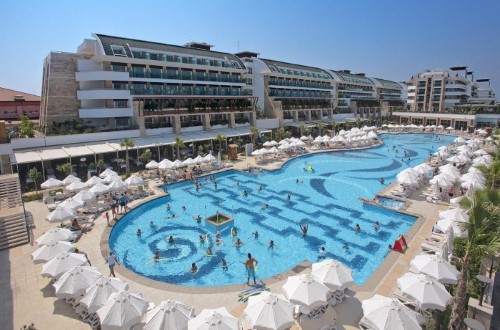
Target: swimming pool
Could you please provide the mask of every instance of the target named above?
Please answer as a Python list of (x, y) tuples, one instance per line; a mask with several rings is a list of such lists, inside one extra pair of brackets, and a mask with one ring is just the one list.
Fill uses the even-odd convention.
[[(133, 209), (114, 226), (109, 239), (110, 248), (118, 255), (122, 265), (139, 274), (159, 281), (188, 286), (218, 286), (244, 283), (247, 277), (242, 263), (249, 252), (259, 261), (257, 278), (264, 279), (290, 269), (305, 260), (316, 262), (320, 247), (325, 247), (329, 257), (340, 261), (352, 269), (356, 284), (363, 284), (385, 258), (388, 245), (393, 243), (399, 234), (407, 232), (416, 219), (408, 215), (361, 203), (359, 197), (371, 198), (384, 186), (378, 181), (383, 176), (386, 184), (395, 180), (396, 174), (407, 167), (419, 164), (440, 146), (450, 144), (454, 137), (423, 134), (383, 134), (384, 145), (376, 148), (356, 151), (343, 151), (308, 155), (288, 161), (281, 169), (273, 172), (259, 171), (251, 173), (228, 171), (216, 175), (217, 189), (209, 179), (201, 178), (202, 187), (198, 192), (192, 182), (181, 182), (167, 186), (171, 196), (162, 197)], [(210, 216), (218, 211), (235, 217), (234, 224), (244, 245), (239, 248), (234, 247), (229, 228), (222, 233), (223, 245), (218, 246), (210, 242), (201, 245), (198, 237), (209, 232), (203, 221), (199, 224), (193, 219), (193, 215)], [(308, 236), (302, 237), (299, 225), (309, 224)], [(200, 269), (194, 276), (188, 270), (194, 261)], [(152, 256), (158, 248), (162, 262), (152, 262)], [(216, 255), (208, 258), (204, 252), (210, 244)], [(230, 264), (226, 273), (220, 265), (222, 257)], [(269, 240), (275, 241), (276, 249), (268, 250)], [(171, 235), (176, 239), (174, 244), (167, 243), (166, 238)], [(314, 173), (303, 170), (308, 164), (314, 168)], [(381, 230), (375, 231), (374, 222), (380, 221)], [(361, 231), (358, 235), (354, 229), (356, 224), (360, 225)], [(256, 231), (260, 232), (258, 240), (251, 234)], [(138, 228), (142, 230), (141, 238), (135, 234)], [(156, 228), (149, 228), (150, 221), (154, 221)], [(264, 204), (270, 205), (267, 209), (261, 209)], [(248, 197), (243, 197), (243, 191), (247, 191)], [(286, 195), (290, 192), (291, 197), (289, 202)], [(172, 210), (165, 209), (168, 202)], [(168, 219), (174, 213), (177, 217)], [(348, 243), (348, 250), (342, 248)]]
[(383, 197), (379, 197), (377, 198), (378, 202), (378, 205), (391, 209), (396, 210), (400, 210), (404, 205), (405, 207), (405, 202), (403, 201), (390, 198)]

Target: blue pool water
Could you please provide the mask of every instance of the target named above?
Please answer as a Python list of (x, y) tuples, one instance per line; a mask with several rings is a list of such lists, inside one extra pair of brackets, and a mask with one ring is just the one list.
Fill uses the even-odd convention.
[(403, 201), (398, 200), (390, 198), (382, 197), (378, 197), (378, 205), (391, 209), (396, 210), (400, 210), (405, 204), (405, 202)]
[[(385, 258), (388, 245), (393, 243), (399, 234), (407, 232), (416, 219), (408, 215), (361, 203), (358, 197), (371, 198), (383, 187), (379, 180), (383, 176), (386, 184), (394, 181), (397, 173), (406, 168), (421, 163), (440, 146), (450, 144), (454, 137), (419, 134), (399, 134), (395, 135), (383, 135), (384, 145), (369, 150), (332, 152), (304, 156), (287, 162), (282, 169), (272, 172), (243, 173), (235, 171), (228, 171), (216, 175), (217, 190), (209, 179), (201, 178), (202, 188), (197, 192), (193, 183), (183, 182), (169, 185), (170, 196), (159, 198), (136, 208), (123, 217), (114, 227), (110, 235), (109, 244), (125, 267), (144, 276), (160, 281), (189, 286), (216, 286), (245, 283), (246, 276), (243, 262), (250, 251), (259, 262), (257, 277), (262, 280), (287, 270), (306, 260), (316, 262), (319, 248), (324, 246), (329, 257), (340, 261), (352, 269), (355, 282), (362, 285)], [(214, 237), (202, 246), (198, 237), (211, 231), (202, 221), (199, 225), (192, 217), (198, 213), (203, 217), (214, 214), (218, 211), (233, 216), (239, 237), (245, 244), (239, 248), (234, 247), (229, 229), (222, 233), (223, 246), (213, 245)], [(168, 260), (156, 263), (150, 261), (157, 248), (160, 252), (160, 257)], [(220, 265), (222, 257), (230, 263), (228, 271), (224, 273)], [(203, 251), (211, 244), (216, 256), (207, 257)], [(302, 237), (299, 225), (309, 224), (307, 237)], [(200, 271), (193, 276), (188, 270), (195, 261)], [(275, 250), (267, 250), (269, 240), (274, 240), (276, 246)], [(171, 235), (175, 237), (175, 244), (168, 244), (165, 239)], [(374, 221), (379, 221), (382, 227), (378, 232), (374, 229)], [(358, 235), (353, 229), (358, 222), (362, 231)], [(312, 165), (314, 172), (303, 171), (306, 165)], [(255, 240), (252, 234), (255, 230), (259, 232), (259, 238)], [(154, 229), (149, 227), (151, 219), (158, 226)], [(136, 234), (137, 228), (141, 228), (142, 235), (139, 239)], [(166, 203), (171, 203), (172, 209), (167, 212)], [(173, 219), (167, 219), (173, 212), (178, 216)], [(269, 205), (268, 209), (261, 209), (264, 203)], [(343, 249), (344, 243), (348, 244), (349, 250)], [(291, 199), (287, 202), (287, 195), (290, 191)], [(241, 195), (246, 189), (248, 197)]]

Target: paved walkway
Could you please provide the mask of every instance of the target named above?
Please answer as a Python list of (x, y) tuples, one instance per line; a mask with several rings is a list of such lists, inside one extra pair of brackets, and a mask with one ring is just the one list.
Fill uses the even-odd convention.
[[(22, 325), (34, 322), (38, 329), (53, 329), (55, 325), (62, 329), (89, 329), (89, 326), (80, 321), (72, 309), (65, 303), (55, 297), (50, 279), (40, 277), (42, 265), (34, 265), (29, 256), (38, 246), (27, 245), (0, 252), (0, 292), (1, 296), (0, 323), (4, 329), (19, 329)], [(419, 251), (419, 246), (430, 232), (438, 211), (448, 207), (443, 204), (430, 204), (418, 193), (407, 200), (408, 206), (406, 211), (418, 215), (419, 219), (408, 234), (409, 248), (405, 256), (393, 251), (367, 282), (363, 286), (352, 288), (352, 297), (347, 297), (342, 304), (335, 306), (338, 316), (337, 323), (338, 329), (356, 329), (362, 315), (361, 300), (369, 298), (375, 293), (389, 295), (395, 291), (397, 278), (407, 271), (410, 261)], [(129, 291), (141, 291), (145, 298), (156, 303), (168, 299), (180, 300), (194, 307), (197, 313), (206, 308), (224, 306), (236, 316), (242, 316), (245, 305), (238, 302), (237, 293), (245, 288), (245, 284), (233, 292), (215, 293), (200, 287), (195, 295), (191, 291), (180, 288), (174, 292), (156, 288), (156, 285), (145, 285), (138, 282), (127, 280), (128, 276), (123, 276), (128, 271), (117, 265), (116, 270), (117, 275), (129, 283)], [(91, 231), (83, 236), (78, 243), (79, 249), (86, 252), (93, 265), (97, 267), (104, 274), (108, 274), (108, 269), (102, 256), (107, 251), (102, 251), (100, 245), (103, 233), (107, 227), (105, 219), (99, 217)], [(26, 211), (33, 214), (35, 226), (33, 232), (35, 239), (54, 225), (44, 220), (48, 213), (47, 207), (40, 201), (26, 203)], [(243, 157), (232, 163), (234, 169), (247, 170), (250, 166), (271, 169), (279, 168), (283, 163), (274, 162), (262, 166), (256, 163), (253, 157)], [(273, 292), (279, 292), (287, 277), (282, 276), (269, 286)], [(309, 272), (310, 268), (306, 266), (294, 268), (293, 273)], [(133, 201), (130, 206), (134, 207), (139, 201)]]

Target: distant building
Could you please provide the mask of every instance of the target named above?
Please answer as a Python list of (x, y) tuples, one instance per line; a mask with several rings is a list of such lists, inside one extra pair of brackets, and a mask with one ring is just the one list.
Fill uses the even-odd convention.
[(39, 119), (40, 103), (40, 97), (35, 95), (0, 87), (0, 120), (4, 120), (8, 121), (15, 120), (19, 120), (22, 115), (26, 115), (30, 119)]

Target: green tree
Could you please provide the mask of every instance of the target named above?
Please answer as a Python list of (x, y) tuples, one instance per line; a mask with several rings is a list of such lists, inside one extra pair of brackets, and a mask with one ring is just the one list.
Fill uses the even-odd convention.
[(38, 193), (37, 186), (38, 188), (38, 183), (41, 181), (42, 177), (41, 171), (40, 173), (37, 168), (33, 167), (35, 168), (30, 169), (28, 173), (28, 176), (34, 183), (36, 193)]
[(448, 330), (464, 329), (464, 325), (463, 321), (466, 310), (468, 299), (467, 295), (468, 275), (471, 258), (476, 257), (482, 259), (487, 256), (498, 252), (500, 247), (500, 232), (498, 226), (500, 219), (500, 192), (489, 190), (477, 190), (471, 198), (466, 198), (461, 201), (461, 206), (465, 209), (469, 209), (469, 222), (463, 224), (464, 229), (468, 230), (468, 235), (466, 240), (462, 258), (460, 258), (461, 274), (456, 290)]
[(302, 136), (303, 136), (306, 129), (306, 126), (304, 125), (300, 125), (299, 128), (301, 137)]
[(255, 142), (256, 138), (260, 132), (260, 130), (256, 127), (251, 127), (250, 130), (250, 135), (251, 141), (255, 148)]
[(323, 124), (325, 123), (319, 122), (317, 123), (316, 124), (316, 128), (318, 128), (319, 136), (323, 135), (322, 134), (322, 131), (325, 125)]
[(338, 126), (336, 122), (334, 121), (333, 120), (330, 124), (330, 125), (332, 128), (333, 133), (334, 137), (336, 135), (336, 131)]
[(23, 115), (19, 118), (21, 119), (20, 132), (22, 136), (33, 137), (34, 135), (34, 127), (33, 122), (25, 115)]
[(147, 150), (143, 152), (143, 153), (139, 155), (139, 160), (144, 164), (146, 164), (151, 160), (152, 156), (152, 152), (148, 149)]
[(176, 154), (178, 160), (179, 158), (179, 161), (181, 157), (180, 154), (180, 148), (184, 148), (185, 147), (184, 140), (182, 138), (178, 137), (177, 136), (173, 145), (176, 149)]
[(99, 159), (96, 164), (97, 172), (98, 174), (104, 169), (105, 165), (105, 163), (103, 159)]
[(277, 141), (279, 141), (283, 139), (285, 135), (286, 132), (284, 128), (283, 127), (276, 129), (275, 137)]
[(131, 148), (135, 147), (135, 142), (133, 139), (129, 138), (125, 138), (120, 140), (120, 146), (125, 148), (125, 152), (126, 158), (125, 157), (126, 165), (126, 173), (127, 177), (130, 173), (129, 160), (129, 148)]
[(56, 166), (56, 170), (62, 173), (66, 176), (67, 176), (72, 173), (72, 164), (70, 163), (63, 163), (65, 164), (60, 164)]
[(226, 136), (219, 134), (215, 137), (215, 140), (219, 143), (219, 147), (218, 150), (221, 151), (222, 149), (222, 143), (226, 140)]

